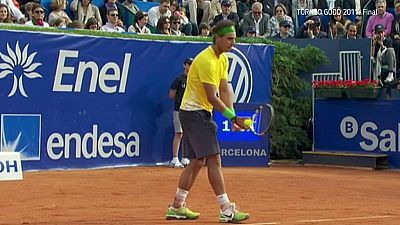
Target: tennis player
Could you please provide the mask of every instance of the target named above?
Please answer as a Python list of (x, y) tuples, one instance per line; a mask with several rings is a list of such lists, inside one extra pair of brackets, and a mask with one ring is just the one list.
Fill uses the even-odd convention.
[(184, 134), (182, 143), (188, 152), (190, 163), (183, 171), (180, 177), (179, 182), (173, 203), (169, 207), (166, 213), (166, 219), (197, 219), (201, 213), (192, 211), (187, 207), (185, 202), (191, 188), (204, 164), (208, 167), (208, 175), (209, 181), (213, 189), (220, 207), (220, 214), (219, 218), (220, 222), (237, 222), (245, 220), (249, 218), (249, 214), (238, 211), (234, 203), (231, 203), (226, 192), (224, 180), (221, 165), (220, 149), (217, 138), (217, 126), (212, 117), (212, 110), (216, 109), (232, 122), (233, 129), (248, 129), (244, 122), (248, 117), (237, 117), (233, 108), (233, 90), (231, 85), (228, 81), (228, 70), (229, 62), (226, 54), (235, 44), (236, 35), (234, 24), (228, 20), (217, 22), (212, 31), (213, 35), (213, 45), (208, 47), (196, 56), (191, 65), (188, 76), (187, 85), (180, 108), (179, 115)]

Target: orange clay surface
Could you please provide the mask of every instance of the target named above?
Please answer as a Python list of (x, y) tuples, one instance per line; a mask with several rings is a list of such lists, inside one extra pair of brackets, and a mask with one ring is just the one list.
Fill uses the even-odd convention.
[[(181, 170), (164, 167), (127, 167), (129, 168), (85, 170), (25, 172), (23, 181), (0, 181), (0, 224), (72, 224), (105, 224), (110, 225), (133, 224), (218, 224), (219, 207), (207, 179), (207, 169), (203, 168), (187, 200), (189, 207), (202, 213), (197, 221), (165, 221), (165, 212), (174, 195)], [(223, 168), (229, 198), (238, 205), (241, 210), (251, 213), (251, 218), (245, 223), (258, 225), (267, 224), (312, 224), (335, 225), (357, 224), (368, 225), (400, 225), (400, 171), (377, 171), (343, 168), (320, 167), (293, 165), (274, 165), (269, 168)]]

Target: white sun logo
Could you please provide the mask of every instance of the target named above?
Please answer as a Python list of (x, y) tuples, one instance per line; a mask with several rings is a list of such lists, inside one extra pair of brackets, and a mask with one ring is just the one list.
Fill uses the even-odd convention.
[(0, 56), (4, 63), (0, 63), (0, 79), (4, 78), (8, 75), (13, 74), (13, 86), (8, 96), (9, 97), (13, 96), (19, 88), (19, 90), (22, 96), (28, 97), (25, 91), (23, 84), (23, 77), (25, 76), (30, 79), (38, 78), (42, 78), (41, 74), (33, 71), (42, 64), (40, 63), (32, 63), (37, 53), (38, 52), (34, 52), (28, 56), (28, 51), (29, 43), (25, 46), (22, 52), (19, 46), (19, 42), (17, 40), (15, 48), (15, 52), (10, 48), (7, 42), (7, 48), (8, 56), (0, 52)]

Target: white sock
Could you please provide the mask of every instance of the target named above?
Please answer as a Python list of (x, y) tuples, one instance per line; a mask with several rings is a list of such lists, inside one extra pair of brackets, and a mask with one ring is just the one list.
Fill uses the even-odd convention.
[(230, 202), (227, 194), (225, 193), (217, 196), (217, 200), (219, 204), (222, 211), (224, 211), (229, 205)]
[(185, 190), (178, 188), (177, 189), (175, 197), (174, 203), (176, 203), (176, 205), (182, 206), (184, 203), (189, 192)]
[(394, 79), (393, 74), (393, 72), (389, 72), (388, 77), (386, 79), (391, 81), (392, 80)]
[(176, 163), (179, 162), (179, 158), (177, 157), (173, 157), (172, 162)]

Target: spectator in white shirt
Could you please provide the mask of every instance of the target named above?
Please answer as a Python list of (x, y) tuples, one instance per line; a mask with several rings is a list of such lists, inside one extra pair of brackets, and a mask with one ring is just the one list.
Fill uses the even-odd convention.
[(125, 30), (123, 27), (123, 23), (119, 18), (118, 9), (112, 8), (107, 11), (107, 18), (108, 22), (100, 28), (101, 31), (116, 32), (125, 32)]
[(149, 18), (149, 23), (151, 26), (156, 27), (158, 20), (163, 16), (168, 17), (168, 19), (171, 15), (172, 14), (169, 8), (170, 8), (170, 0), (160, 0), (159, 6), (155, 6), (151, 8), (148, 12)]

